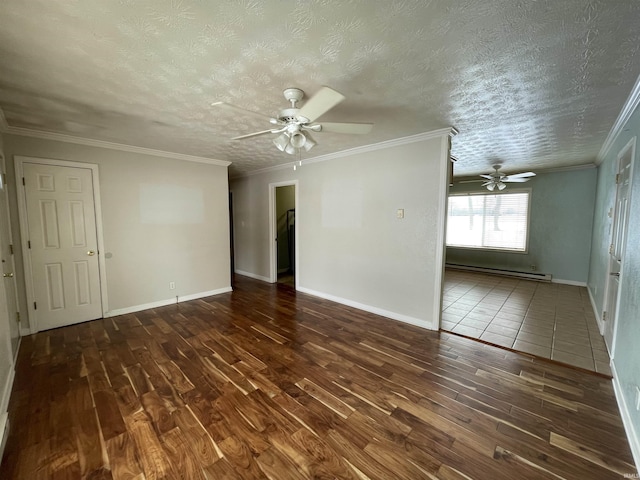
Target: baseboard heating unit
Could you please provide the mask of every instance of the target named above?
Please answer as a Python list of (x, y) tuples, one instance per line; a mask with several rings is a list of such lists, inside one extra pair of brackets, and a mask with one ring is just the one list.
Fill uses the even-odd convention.
[(446, 263), (444, 268), (455, 270), (471, 271), (476, 272), (510, 277), (523, 278), (543, 282), (552, 282), (552, 275), (550, 274), (530, 272), (521, 272), (513, 270), (501, 269), (496, 268), (480, 267)]

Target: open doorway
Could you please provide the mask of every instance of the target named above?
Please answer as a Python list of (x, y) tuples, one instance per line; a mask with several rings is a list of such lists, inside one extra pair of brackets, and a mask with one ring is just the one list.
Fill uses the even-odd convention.
[(296, 287), (297, 265), (296, 266), (297, 237), (296, 219), (297, 184), (290, 182), (285, 184), (271, 184), (272, 207), (271, 211), (273, 235), (275, 241), (272, 253), (272, 264), (271, 281)]

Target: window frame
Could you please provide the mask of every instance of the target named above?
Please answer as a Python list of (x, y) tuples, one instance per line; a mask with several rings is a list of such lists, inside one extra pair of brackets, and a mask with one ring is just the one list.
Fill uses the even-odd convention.
[[(450, 193), (447, 196), (446, 216), (447, 222), (445, 229), (445, 248), (451, 248), (491, 252), (500, 252), (514, 254), (529, 254), (529, 244), (531, 228), (531, 208), (532, 188), (520, 188), (518, 189), (511, 189), (508, 191), (495, 193), (491, 191)], [(525, 246), (524, 250), (503, 248), (466, 246), (456, 245), (448, 245), (447, 238), (449, 218), (449, 197), (498, 195), (519, 194), (517, 193), (528, 193), (527, 204), (526, 227)]]

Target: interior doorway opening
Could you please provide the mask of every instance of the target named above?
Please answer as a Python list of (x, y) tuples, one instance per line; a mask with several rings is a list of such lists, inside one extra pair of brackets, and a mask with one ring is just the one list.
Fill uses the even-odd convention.
[(277, 235), (276, 239), (277, 247), (277, 282), (295, 287), (295, 246), (296, 242), (295, 227), (296, 212), (295, 195), (295, 185), (287, 185), (285, 186), (276, 187), (275, 191), (276, 199), (276, 229)]
[(299, 216), (297, 210), (297, 182), (285, 182), (270, 185), (271, 197), (271, 224), (273, 244), (271, 255), (271, 282), (289, 285), (295, 288), (297, 284), (298, 270), (297, 265), (298, 237), (297, 220)]

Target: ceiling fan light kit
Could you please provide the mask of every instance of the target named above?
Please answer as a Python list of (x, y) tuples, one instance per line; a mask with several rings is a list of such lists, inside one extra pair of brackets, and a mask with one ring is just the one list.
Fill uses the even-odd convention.
[(316, 119), (345, 99), (343, 95), (328, 87), (322, 87), (316, 94), (307, 101), (303, 107), (298, 108), (297, 104), (304, 96), (304, 92), (297, 88), (286, 88), (283, 93), (285, 99), (292, 103), (290, 107), (282, 109), (276, 118), (270, 118), (269, 122), (277, 128), (234, 137), (233, 140), (241, 140), (265, 134), (279, 134), (273, 141), (274, 145), (281, 151), (292, 155), (303, 149), (307, 152), (317, 144), (316, 140), (311, 136), (310, 132), (329, 132), (351, 134), (365, 134), (371, 131), (373, 124), (367, 123), (315, 123)]

